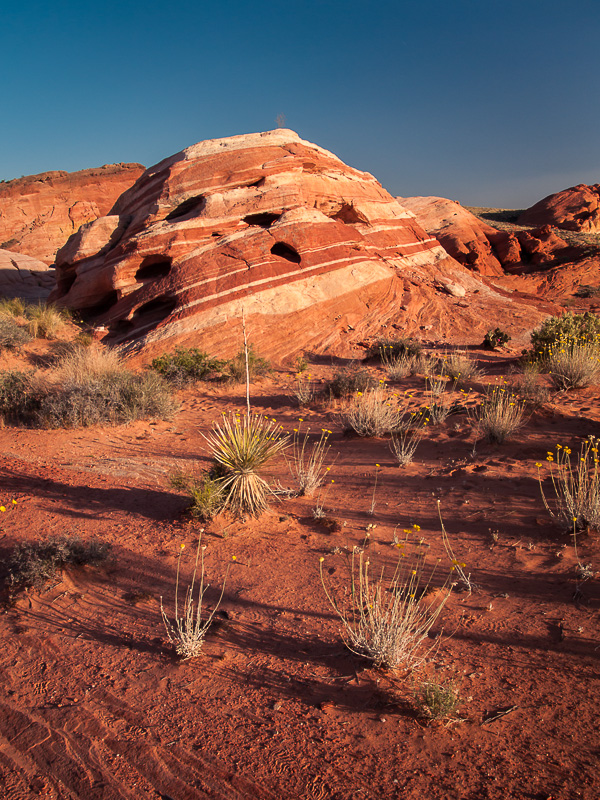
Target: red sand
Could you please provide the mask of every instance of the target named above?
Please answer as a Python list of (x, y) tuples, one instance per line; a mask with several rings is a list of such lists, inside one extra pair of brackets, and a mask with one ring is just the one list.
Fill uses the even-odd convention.
[[(600, 796), (598, 769), (599, 594), (597, 576), (584, 583), (575, 601), (576, 559), (571, 538), (552, 522), (542, 504), (535, 465), (551, 448), (600, 432), (597, 388), (555, 396), (542, 411), (534, 411), (512, 440), (501, 446), (474, 443), (473, 425), (461, 414), (430, 430), (409, 467), (396, 467), (385, 440), (344, 436), (334, 411), (325, 405), (300, 414), (289, 396), (293, 375), (283, 372), (252, 388), (253, 407), (293, 429), (302, 415), (306, 427), (332, 429), (333, 480), (323, 502), (340, 529), (329, 531), (312, 519), (313, 497), (278, 501), (257, 521), (216, 520), (204, 527), (210, 604), (231, 564), (222, 605), (199, 658), (182, 664), (173, 657), (160, 616), (160, 597), (172, 608), (177, 553), (185, 543), (182, 570), (187, 581), (200, 526), (182, 515), (187, 500), (169, 487), (167, 476), (174, 468), (208, 463), (202, 433), (227, 409), (244, 407), (243, 388), (201, 386), (181, 392), (182, 409), (173, 421), (73, 431), (0, 430), (3, 512), (0, 516), (0, 547), (3, 558), (21, 540), (56, 534), (102, 537), (113, 544), (112, 559), (104, 566), (69, 570), (45, 590), (20, 594), (1, 616), (0, 784), (9, 800), (39, 797), (92, 800), (164, 798), (234, 800), (391, 798), (441, 800), (593, 800)], [(456, 555), (466, 563), (478, 590), (472, 594), (453, 592), (442, 615), (444, 638), (428, 674), (460, 681), (460, 722), (427, 724), (418, 717), (412, 698), (415, 677), (375, 669), (342, 646), (339, 624), (319, 584), (318, 565), (322, 555), (333, 586), (343, 586), (345, 558), (333, 550), (363, 544), (367, 526), (372, 523), (371, 552), (389, 562), (394, 529), (418, 524), (434, 556), (443, 554), (435, 501), (439, 500)], [(507, 356), (478, 354), (489, 378), (508, 372)], [(580, 537), (581, 562), (600, 565), (598, 537)], [(291, 485), (284, 462), (272, 467), (271, 476)], [(369, 515), (376, 463), (380, 464), (374, 516)], [(424, 391), (423, 378), (409, 378), (397, 386)], [(313, 366), (316, 378), (332, 375), (330, 365)]]

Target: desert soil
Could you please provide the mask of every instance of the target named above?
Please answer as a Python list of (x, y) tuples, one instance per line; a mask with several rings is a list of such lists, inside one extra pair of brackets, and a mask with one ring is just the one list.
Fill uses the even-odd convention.
[[(463, 412), (430, 429), (409, 466), (398, 467), (385, 440), (345, 435), (336, 406), (325, 402), (300, 411), (291, 397), (295, 372), (283, 369), (252, 387), (252, 408), (277, 420), (287, 432), (299, 427), (331, 430), (328, 483), (318, 499), (328, 511), (328, 526), (313, 518), (314, 497), (277, 498), (259, 520), (217, 519), (202, 525), (185, 516), (186, 498), (169, 487), (168, 474), (180, 468), (204, 468), (209, 460), (202, 435), (223, 412), (244, 408), (244, 388), (201, 384), (180, 392), (181, 409), (173, 420), (69, 431), (0, 429), (3, 512), (0, 516), (0, 551), (3, 558), (21, 541), (61, 534), (103, 538), (112, 544), (111, 559), (102, 566), (67, 570), (43, 590), (18, 593), (0, 614), (2, 696), (0, 716), (0, 780), (3, 798), (230, 800), (402, 798), (440, 800), (595, 800), (600, 796), (598, 694), (600, 675), (600, 543), (595, 532), (579, 537), (577, 554), (571, 537), (548, 514), (541, 499), (536, 461), (548, 475), (547, 451), (600, 433), (597, 388), (553, 395), (542, 407), (528, 409), (526, 425), (502, 446), (477, 442), (472, 420)], [(445, 557), (437, 512), (438, 499), (453, 548), (475, 585), (471, 594), (456, 584), (440, 620), (441, 642), (420, 674), (379, 670), (344, 647), (338, 621), (318, 579), (321, 556), (332, 591), (346, 587), (348, 555), (354, 547), (366, 547), (374, 564), (392, 564), (394, 534), (417, 525), (433, 560)], [(178, 554), (186, 584), (202, 526), (210, 608), (227, 576), (223, 601), (200, 657), (182, 663), (175, 657), (160, 617), (160, 598), (172, 610)], [(412, 694), (421, 678), (457, 681), (461, 699), (455, 718), (431, 723), (419, 715)], [(487, 374), (482, 382), (505, 380), (516, 354), (471, 351)], [(415, 376), (391, 385), (424, 401), (424, 378)], [(335, 365), (323, 357), (310, 366), (314, 382), (330, 377)], [(281, 459), (268, 470), (271, 480), (293, 486), (286, 464)], [(592, 565), (593, 578), (578, 581), (577, 560)], [(480, 381), (471, 385), (475, 395), (484, 389)]]

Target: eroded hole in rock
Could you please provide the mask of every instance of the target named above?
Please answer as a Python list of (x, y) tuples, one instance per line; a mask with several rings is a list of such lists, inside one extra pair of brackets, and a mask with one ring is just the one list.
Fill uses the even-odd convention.
[(109, 330), (110, 334), (115, 335), (120, 335), (128, 333), (134, 326), (133, 321), (125, 319), (120, 319), (122, 320), (117, 320), (109, 325)]
[(148, 281), (166, 277), (171, 270), (172, 262), (171, 258), (166, 258), (160, 255), (155, 255), (144, 258), (140, 266), (135, 274), (135, 281)]
[(204, 204), (206, 198), (202, 195), (198, 195), (187, 199), (170, 212), (165, 218), (168, 222), (185, 216), (194, 211), (198, 212)]
[(301, 257), (295, 249), (288, 245), (282, 242), (277, 242), (271, 247), (271, 252), (273, 255), (281, 257), (293, 263), (299, 264), (301, 261)]
[(120, 299), (117, 290), (113, 290), (108, 293), (95, 305), (82, 310), (82, 312), (84, 319), (102, 315), (109, 311), (117, 302)]
[(142, 324), (148, 327), (155, 326), (168, 317), (175, 308), (177, 304), (176, 298), (171, 296), (162, 295), (138, 307), (133, 314), (131, 319), (134, 324)]
[(342, 222), (346, 224), (359, 223), (365, 223), (369, 220), (351, 204), (343, 203), (340, 209), (335, 214), (331, 215), (331, 218)]
[(248, 185), (248, 189), (253, 187), (258, 188), (262, 187), (265, 183), (266, 179), (265, 177), (261, 177), (260, 179)]
[(250, 225), (256, 225), (264, 228), (268, 228), (280, 218), (281, 214), (265, 212), (244, 216), (243, 221)]

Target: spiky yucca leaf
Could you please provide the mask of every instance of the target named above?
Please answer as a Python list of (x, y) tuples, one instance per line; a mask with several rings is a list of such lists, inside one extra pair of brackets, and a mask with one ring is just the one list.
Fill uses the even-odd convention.
[(258, 473), (261, 468), (288, 446), (290, 437), (282, 433), (281, 425), (259, 414), (235, 415), (224, 416), (222, 422), (214, 424), (213, 431), (204, 437), (208, 444), (212, 457), (223, 468), (225, 475), (221, 479), (222, 487), (226, 497), (223, 505), (236, 514), (249, 514), (256, 517), (267, 508), (267, 497), (272, 492), (268, 484)]

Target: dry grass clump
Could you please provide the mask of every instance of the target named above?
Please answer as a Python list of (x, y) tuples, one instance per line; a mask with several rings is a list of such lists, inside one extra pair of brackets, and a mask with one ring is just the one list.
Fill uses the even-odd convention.
[(59, 536), (27, 542), (23, 542), (14, 548), (7, 561), (8, 581), (11, 586), (17, 589), (31, 587), (39, 589), (55, 577), (58, 572), (68, 565), (78, 565), (99, 563), (107, 558), (111, 547), (109, 543), (96, 539), (84, 542), (75, 536)]
[(550, 466), (550, 478), (556, 501), (554, 509), (550, 507), (544, 492), (540, 473), (541, 463), (537, 463), (540, 488), (544, 504), (551, 516), (560, 518), (574, 531), (600, 527), (600, 481), (598, 447), (598, 439), (591, 436), (581, 444), (579, 453), (572, 457), (572, 451), (570, 447), (557, 444), (555, 453), (548, 451), (546, 459)]
[(381, 353), (381, 363), (389, 380), (396, 381), (417, 373), (421, 364), (420, 356), (406, 352), (402, 353), (394, 354), (391, 349), (383, 349)]
[(501, 444), (522, 426), (524, 414), (524, 403), (518, 397), (503, 387), (496, 386), (488, 392), (480, 405), (474, 413), (477, 426), (484, 439), (489, 442)]
[(406, 355), (418, 357), (422, 351), (422, 346), (419, 342), (409, 337), (379, 337), (376, 341), (372, 343), (368, 349), (366, 354), (368, 358), (379, 358), (383, 361), (384, 358), (394, 358), (401, 355)]
[(38, 305), (27, 305), (25, 308), (25, 315), (28, 321), (27, 326), (30, 333), (34, 338), (51, 339), (55, 339), (62, 330), (64, 330), (66, 322), (70, 317), (69, 312), (65, 309), (58, 309), (51, 305), (40, 304)]
[(443, 423), (453, 410), (453, 406), (450, 400), (450, 394), (448, 390), (448, 380), (447, 376), (440, 374), (435, 374), (425, 378), (429, 397), (428, 404), (423, 408), (421, 412), (424, 422), (434, 425)]
[(540, 365), (534, 361), (526, 361), (521, 365), (522, 373), (517, 377), (513, 387), (516, 393), (525, 400), (534, 405), (542, 405), (549, 401), (550, 393), (546, 385), (540, 382)]
[(383, 567), (372, 569), (370, 557), (355, 548), (350, 559), (349, 585), (343, 598), (337, 598), (326, 586), (323, 570), (323, 558), (319, 559), (321, 580), (328, 599), (342, 623), (342, 634), (346, 645), (352, 652), (370, 659), (377, 666), (392, 669), (400, 667), (412, 671), (422, 664), (436, 644), (430, 640), (430, 633), (450, 594), (448, 579), (436, 592), (432, 592), (435, 567), (427, 569), (424, 548), (416, 547), (412, 558), (404, 554), (409, 546), (406, 542), (398, 545), (400, 552), (395, 568), (388, 577)]
[(390, 449), (397, 461), (399, 466), (404, 466), (412, 462), (417, 448), (427, 424), (424, 420), (422, 413), (418, 411), (406, 411), (400, 416), (397, 427), (391, 434)]
[[(185, 545), (181, 545), (178, 557), (173, 621), (170, 620), (163, 607), (163, 600), (161, 596), (161, 614), (169, 641), (174, 645), (176, 653), (184, 660), (198, 656), (203, 646), (206, 634), (212, 623), (215, 614), (219, 607), (223, 597), (227, 576), (225, 576), (220, 596), (215, 606), (206, 619), (202, 619), (204, 596), (210, 585), (205, 583), (204, 552), (207, 546), (201, 546), (201, 536), (198, 543), (194, 568), (191, 582), (186, 593), (181, 617), (179, 605), (179, 582), (181, 558)], [(196, 583), (198, 587), (197, 601), (193, 598)], [(198, 574), (199, 567), (199, 580), (197, 580)]]
[(478, 367), (474, 359), (462, 351), (458, 350), (454, 350), (443, 354), (440, 360), (440, 370), (446, 375), (457, 383), (480, 378), (483, 373)]
[(399, 426), (402, 415), (398, 408), (397, 402), (393, 400), (383, 383), (376, 387), (362, 392), (357, 392), (348, 405), (342, 415), (344, 424), (356, 432), (360, 437), (381, 437), (396, 430)]
[(596, 383), (600, 380), (600, 340), (574, 342), (562, 341), (549, 348), (547, 353), (546, 362), (551, 381), (556, 389), (565, 390), (583, 388)]
[(221, 423), (215, 423), (212, 432), (204, 436), (214, 460), (221, 470), (223, 477), (219, 478), (225, 497), (223, 505), (237, 515), (259, 516), (267, 507), (268, 496), (273, 493), (269, 485), (258, 473), (266, 464), (286, 449), (289, 443), (290, 437), (282, 433), (281, 426), (261, 415), (256, 414), (244, 415), (233, 414), (228, 417), (224, 415)]
[(310, 437), (310, 427), (303, 434), (299, 429), (295, 429), (292, 441), (292, 457), (286, 458), (288, 465), (298, 487), (297, 492), (299, 496), (312, 496), (322, 482), (329, 469), (324, 463), (330, 449), (328, 441), (331, 431), (322, 429), (320, 437), (315, 439)]
[(317, 395), (317, 391), (315, 385), (311, 380), (311, 376), (308, 372), (306, 375), (300, 372), (297, 376), (294, 388), (292, 390), (292, 396), (300, 407), (307, 407), (314, 401)]

